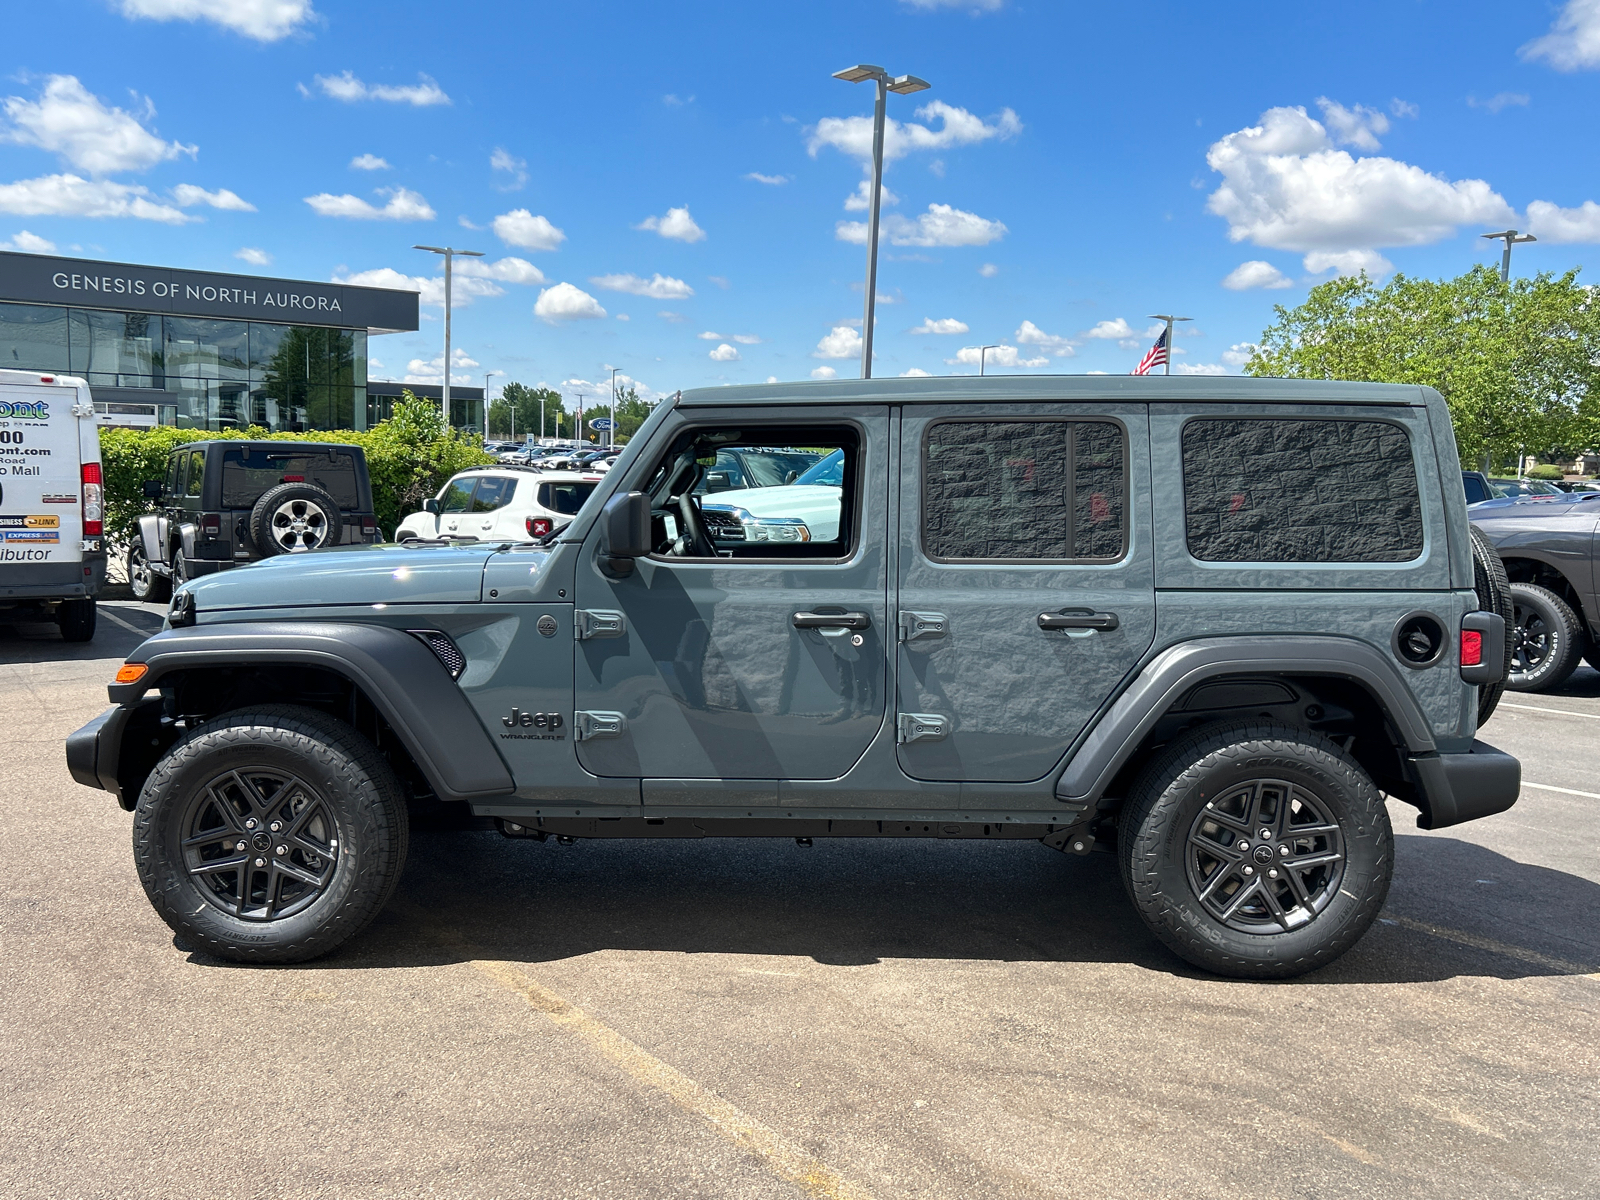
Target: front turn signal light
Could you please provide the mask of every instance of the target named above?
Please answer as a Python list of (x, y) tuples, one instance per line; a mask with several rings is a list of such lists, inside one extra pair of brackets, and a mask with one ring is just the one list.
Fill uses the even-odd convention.
[(1460, 665), (1464, 667), (1477, 666), (1483, 662), (1483, 636), (1481, 632), (1474, 630), (1462, 630), (1460, 634), (1461, 641), (1460, 650)]
[(125, 663), (118, 670), (115, 677), (116, 684), (129, 684), (139, 682), (148, 672), (148, 664), (136, 663)]

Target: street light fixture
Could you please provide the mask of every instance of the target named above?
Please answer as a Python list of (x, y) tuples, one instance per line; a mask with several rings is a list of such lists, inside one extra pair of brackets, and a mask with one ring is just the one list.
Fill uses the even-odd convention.
[(614, 448), (615, 444), (616, 424), (616, 409), (617, 395), (615, 378), (619, 369), (614, 367), (610, 369), (611, 379), (611, 405), (610, 414), (611, 426), (608, 432), (607, 445), (608, 449)]
[(985, 345), (980, 347), (980, 378), (985, 374), (985, 368), (986, 350), (993, 348), (998, 348), (997, 344)]
[(1520, 234), (1514, 229), (1504, 231), (1482, 234), (1481, 237), (1490, 240), (1503, 240), (1505, 244), (1502, 260), (1501, 277), (1503, 282), (1509, 281), (1509, 277), (1511, 257), (1511, 249), (1514, 244), (1536, 242), (1537, 238), (1530, 234)]
[(861, 64), (834, 73), (833, 77), (851, 83), (875, 81), (877, 85), (875, 102), (871, 191), (869, 205), (867, 265), (861, 377), (870, 380), (874, 325), (880, 206), (883, 170), (883, 151), (886, 116), (886, 98), (889, 91), (904, 95), (924, 90), (932, 86), (925, 81), (910, 74), (892, 77), (880, 66)]
[(452, 289), (452, 265), (454, 256), (483, 257), (483, 252), (415, 244), (413, 248), (443, 255), (445, 263), (445, 323), (444, 358), (442, 392), (442, 411), (446, 430), (451, 427), (450, 386), (451, 354), (451, 311)]
[(490, 371), (485, 373), (483, 404), (484, 440), (489, 441), (489, 378), (502, 373)]
[(1166, 327), (1166, 357), (1164, 367), (1164, 375), (1170, 375), (1172, 360), (1174, 354), (1173, 337), (1174, 322), (1193, 320), (1189, 317), (1160, 314), (1149, 314), (1147, 318), (1165, 321)]

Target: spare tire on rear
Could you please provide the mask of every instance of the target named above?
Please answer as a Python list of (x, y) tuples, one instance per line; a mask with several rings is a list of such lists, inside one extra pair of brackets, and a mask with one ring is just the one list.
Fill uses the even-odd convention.
[(1477, 724), (1481, 728), (1492, 715), (1504, 692), (1511, 665), (1513, 648), (1514, 614), (1509, 582), (1502, 560), (1487, 537), (1475, 526), (1470, 526), (1474, 571), (1474, 584), (1480, 610), (1495, 613), (1504, 620), (1506, 631), (1504, 653), (1500, 682), (1480, 687)]
[(274, 486), (261, 495), (252, 509), (249, 522), (250, 535), (258, 550), (266, 556), (315, 550), (338, 544), (341, 530), (341, 517), (338, 504), (328, 492), (314, 484), (302, 482), (290, 482)]

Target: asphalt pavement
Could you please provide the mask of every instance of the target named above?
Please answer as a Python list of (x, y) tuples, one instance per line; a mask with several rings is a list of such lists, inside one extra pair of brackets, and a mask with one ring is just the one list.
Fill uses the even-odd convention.
[(128, 813), (66, 775), (63, 738), (106, 705), (104, 686), (125, 653), (161, 622), (158, 608), (107, 603), (93, 644), (65, 646), (50, 626), (0, 626), (0, 697), (12, 747), (0, 765), (0, 1194), (9, 1197), (1172, 1197), (1333, 1198), (1596, 1197), (1600, 1188), (1600, 675), (1585, 666), (1556, 694), (1509, 697), (1481, 736), (1522, 758), (1527, 787), (1512, 812), (1435, 834), (1414, 829), (1414, 809), (1394, 804), (1398, 872), (1381, 922), (1341, 961), (1298, 981), (1258, 984), (1208, 978), (1167, 954), (1129, 909), (1111, 855), (1064, 856), (1030, 843), (721, 841), (526, 843), (487, 833), (418, 833), (396, 898), (369, 931), (326, 960), (291, 968), (239, 968), (182, 949), (146, 902), (132, 867)]

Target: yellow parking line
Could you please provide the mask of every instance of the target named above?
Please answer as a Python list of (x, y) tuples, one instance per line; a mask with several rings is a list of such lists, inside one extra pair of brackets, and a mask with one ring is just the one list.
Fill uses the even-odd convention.
[(1385, 916), (1383, 920), (1407, 929), (1473, 948), (1499, 954), (1535, 966), (1562, 974), (1600, 980), (1600, 972), (1589, 966), (1560, 959), (1477, 935), (1403, 917)]
[(758, 1154), (773, 1172), (819, 1200), (871, 1200), (870, 1194), (826, 1167), (816, 1157), (554, 993), (507, 962), (474, 959), (472, 965), (488, 978), (523, 997), (532, 1009), (573, 1034), (640, 1083), (658, 1089), (683, 1108), (707, 1121), (717, 1132), (742, 1149)]

